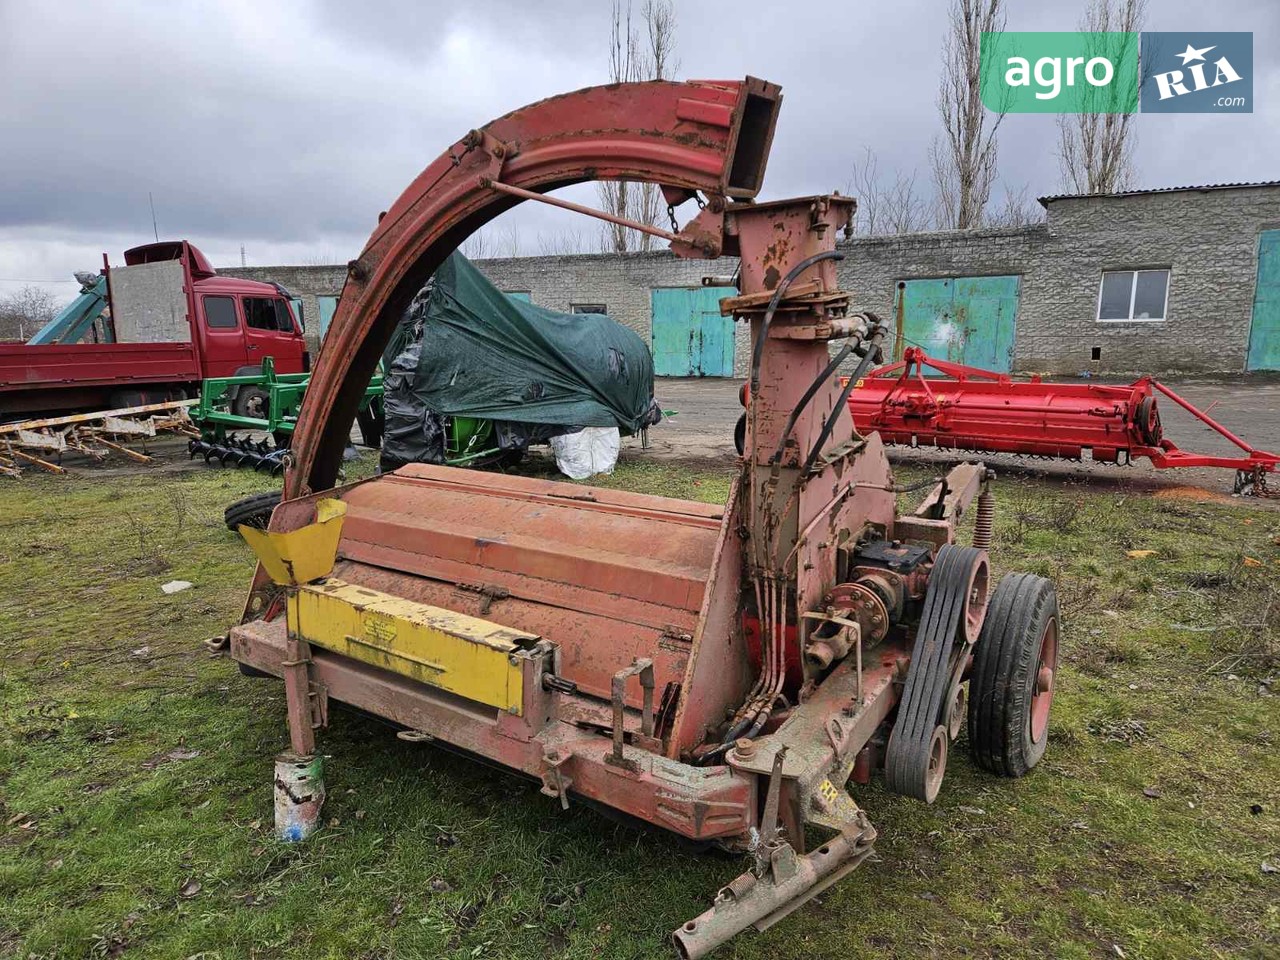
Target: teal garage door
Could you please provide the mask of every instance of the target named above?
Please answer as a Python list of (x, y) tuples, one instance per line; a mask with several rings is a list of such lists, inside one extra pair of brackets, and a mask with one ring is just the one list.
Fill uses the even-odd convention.
[(688, 377), (731, 377), (734, 371), (734, 318), (720, 316), (719, 303), (721, 298), (738, 295), (735, 287), (698, 287), (693, 288), (660, 288), (652, 290), (652, 347), (655, 374), (659, 376)]
[(1256, 288), (1252, 314), (1247, 370), (1280, 370), (1280, 230), (1261, 231), (1259, 239)]
[(900, 338), (895, 347), (895, 356), (900, 357), (904, 346), (919, 345), (932, 357), (1006, 373), (1011, 369), (1016, 314), (1019, 300), (1020, 276), (998, 276), (900, 281), (897, 286), (895, 312)]
[(317, 296), (318, 315), (318, 336), (323, 341), (330, 323), (336, 311), (338, 296)]

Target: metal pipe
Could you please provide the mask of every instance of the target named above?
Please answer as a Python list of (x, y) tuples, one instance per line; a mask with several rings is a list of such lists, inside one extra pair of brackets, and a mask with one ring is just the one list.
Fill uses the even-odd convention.
[(1252, 454), (1259, 452), (1250, 445), (1184, 399), (1160, 382), (1152, 380), (1151, 385), (1200, 420), (1247, 453)]
[(480, 185), (521, 199), (537, 201), (639, 231), (672, 242), (676, 242), (682, 239), (676, 234), (657, 227), (614, 215), (594, 208), (542, 194), (487, 178), (480, 178)]

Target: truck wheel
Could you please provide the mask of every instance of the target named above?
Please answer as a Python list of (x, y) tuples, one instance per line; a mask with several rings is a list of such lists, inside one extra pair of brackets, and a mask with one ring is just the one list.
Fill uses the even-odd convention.
[(997, 775), (1021, 778), (1042, 758), (1047, 744), (1049, 715), (1057, 667), (1060, 620), (1056, 591), (1051, 581), (1031, 574), (1011, 574), (1003, 579), (995, 591), (975, 648), (969, 695), (968, 719), (970, 749), (977, 766)]
[(232, 411), (236, 416), (263, 419), (267, 419), (269, 408), (269, 394), (263, 388), (253, 385), (241, 385), (232, 404)]
[(747, 423), (747, 416), (744, 412), (735, 424), (734, 433), (734, 441), (735, 447), (739, 456), (745, 455), (745, 447)]
[(224, 512), (224, 520), (228, 529), (234, 532), (241, 524), (261, 529), (265, 529), (276, 506), (281, 502), (282, 494), (276, 491), (252, 495), (237, 501), (227, 507)]

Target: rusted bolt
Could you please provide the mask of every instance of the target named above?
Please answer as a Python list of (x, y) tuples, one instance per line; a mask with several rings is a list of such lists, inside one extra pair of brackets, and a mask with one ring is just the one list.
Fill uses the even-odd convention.
[(509, 657), (509, 662), (511, 666), (516, 667), (520, 665), (520, 661), (518, 657), (514, 655)]
[(749, 760), (754, 757), (756, 750), (754, 741), (748, 738), (741, 738), (736, 741), (735, 746), (735, 756), (742, 760)]
[(367, 277), (367, 271), (363, 264), (357, 258), (349, 261), (347, 267), (349, 277), (358, 282), (363, 282)]

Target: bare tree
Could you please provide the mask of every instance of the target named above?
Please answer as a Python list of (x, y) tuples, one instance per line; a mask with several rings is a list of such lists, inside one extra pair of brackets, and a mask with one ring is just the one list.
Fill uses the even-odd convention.
[(550, 234), (538, 233), (537, 239), (539, 254), (543, 256), (556, 256), (576, 254), (584, 252), (586, 247), (582, 233), (577, 230), (563, 230)]
[(933, 141), (931, 149), (931, 167), (938, 200), (938, 227), (963, 229), (980, 226), (996, 174), (997, 143), (996, 133), (1005, 114), (1001, 110), (990, 119), (980, 97), (980, 45), (983, 32), (1001, 32), (1006, 24), (1002, 0), (953, 0), (943, 44), (943, 74), (939, 86), (938, 107), (944, 133)]
[(522, 245), (520, 232), (516, 222), (509, 222), (504, 225), (499, 239), (502, 252), (497, 255), (510, 258), (522, 256)]
[(1042, 222), (1044, 218), (1044, 209), (1031, 197), (1027, 184), (1015, 191), (1005, 185), (1003, 200), (999, 207), (988, 211), (984, 217), (984, 225), (992, 227), (1022, 227)]
[(464, 241), (460, 248), (465, 257), (471, 260), (480, 260), (493, 258), (497, 255), (496, 246), (486, 230), (482, 228), (474, 233)]
[(870, 147), (865, 147), (862, 162), (855, 161), (845, 190), (857, 200), (854, 228), (856, 233), (867, 236), (916, 232), (927, 229), (930, 224), (930, 207), (917, 191), (915, 170), (909, 174), (899, 171), (888, 181), (880, 175), (877, 156)]
[(25, 340), (36, 333), (39, 329), (53, 319), (57, 311), (57, 300), (48, 290), (27, 284), (15, 293), (0, 298), (0, 340)]
[[(640, 26), (633, 22), (632, 0), (613, 0), (609, 60), (609, 80), (615, 83), (668, 79), (679, 69), (675, 53), (676, 14), (672, 0), (644, 0), (640, 9)], [(658, 224), (663, 211), (661, 191), (656, 184), (619, 182), (602, 182), (598, 186), (599, 201), (604, 210), (614, 215), (653, 225)], [(655, 238), (620, 225), (609, 224), (602, 234), (602, 246), (606, 251), (652, 250)]]
[[(1064, 186), (1074, 193), (1091, 194), (1115, 193), (1132, 185), (1134, 174), (1133, 155), (1136, 133), (1134, 125), (1136, 113), (1112, 113), (1082, 112), (1058, 117), (1059, 139), (1058, 159)], [(1079, 26), (1081, 31), (1090, 33), (1111, 32), (1127, 34), (1121, 60), (1130, 57), (1145, 16), (1146, 0), (1090, 0)], [(1111, 88), (1101, 89), (1089, 88), (1085, 96), (1099, 106), (1099, 98), (1111, 95)]]

